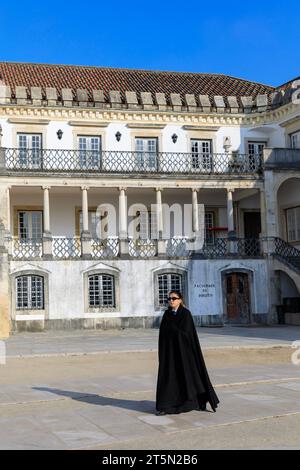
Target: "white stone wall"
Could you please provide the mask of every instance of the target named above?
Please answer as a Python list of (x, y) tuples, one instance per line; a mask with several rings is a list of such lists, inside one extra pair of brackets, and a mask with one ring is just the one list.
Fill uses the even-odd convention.
[[(12, 261), (10, 265), (10, 273), (14, 274), (29, 270), (40, 271), (41, 275), (47, 274), (49, 279), (49, 320), (62, 319), (132, 317), (150, 317), (160, 315), (164, 309), (155, 309), (154, 300), (155, 291), (154, 280), (155, 272), (159, 269), (175, 269), (187, 272), (188, 286), (188, 296), (185, 300), (193, 315), (197, 316), (224, 315), (224, 296), (222, 284), (222, 272), (233, 270), (242, 270), (249, 273), (251, 312), (255, 314), (266, 314), (269, 309), (269, 300), (267, 293), (267, 266), (264, 260), (176, 260), (107, 260), (91, 261), (87, 260), (69, 261)], [(109, 269), (119, 273), (120, 293), (120, 302), (118, 311), (110, 312), (88, 313), (84, 307), (84, 273), (96, 269), (103, 271)], [(36, 317), (20, 315), (16, 317), (16, 312), (11, 312), (13, 319), (22, 320)]]
[[(207, 139), (211, 138), (213, 142), (213, 153), (224, 153), (223, 143), (225, 137), (230, 137), (231, 145), (230, 151), (237, 150), (241, 153), (248, 153), (245, 145), (246, 139), (251, 140), (263, 140), (267, 141), (270, 147), (276, 146), (285, 147), (284, 130), (278, 125), (271, 133), (269, 127), (265, 130), (253, 130), (252, 126), (247, 127), (233, 126), (220, 126), (218, 130), (209, 132), (205, 131), (193, 131), (183, 129), (183, 124), (168, 124), (162, 129), (149, 129), (145, 128), (142, 133), (145, 137), (159, 135), (159, 151), (168, 152), (191, 152), (190, 139), (195, 137)], [(34, 125), (34, 132), (41, 132), (45, 131), (45, 136), (43, 144), (43, 149), (74, 149), (74, 133), (90, 135), (91, 131), (89, 127), (77, 129), (76, 126), (70, 125), (68, 120), (51, 120), (48, 124)], [(133, 144), (133, 138), (135, 134), (141, 136), (141, 129), (128, 128), (124, 121), (116, 121), (109, 123), (107, 127), (99, 127), (97, 131), (97, 121), (95, 121), (95, 135), (98, 133), (103, 135), (102, 144), (102, 150), (122, 151), (134, 151)], [(3, 133), (2, 146), (10, 148), (16, 146), (15, 135), (18, 129), (24, 129), (24, 124), (10, 123), (4, 118), (0, 118)], [(64, 132), (61, 140), (58, 140), (56, 132), (60, 129)], [(115, 135), (118, 130), (122, 134), (121, 140), (117, 142)], [(175, 132), (178, 137), (177, 142), (174, 144), (171, 137)], [(204, 132), (206, 137), (200, 137)], [(29, 126), (26, 132), (30, 132)]]

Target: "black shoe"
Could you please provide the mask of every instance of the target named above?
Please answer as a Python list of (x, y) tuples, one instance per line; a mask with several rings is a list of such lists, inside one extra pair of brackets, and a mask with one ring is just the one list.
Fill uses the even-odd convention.
[(202, 411), (207, 411), (206, 404), (202, 404), (199, 406), (199, 410)]
[(156, 416), (159, 416), (166, 415), (166, 412), (162, 411), (157, 411), (156, 414)]

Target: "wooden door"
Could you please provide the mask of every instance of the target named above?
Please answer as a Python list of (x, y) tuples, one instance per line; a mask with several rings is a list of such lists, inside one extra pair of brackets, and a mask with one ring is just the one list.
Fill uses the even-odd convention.
[(242, 273), (237, 272), (225, 275), (226, 298), (227, 310), (227, 321), (230, 323), (250, 323), (250, 308), (249, 287), (248, 276), (246, 273)]

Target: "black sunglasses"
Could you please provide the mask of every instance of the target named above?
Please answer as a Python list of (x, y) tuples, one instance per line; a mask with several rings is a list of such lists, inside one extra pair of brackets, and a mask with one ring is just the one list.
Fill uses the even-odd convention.
[(168, 297), (167, 299), (168, 301), (173, 300), (171, 301), (179, 299), (181, 298), (177, 297)]

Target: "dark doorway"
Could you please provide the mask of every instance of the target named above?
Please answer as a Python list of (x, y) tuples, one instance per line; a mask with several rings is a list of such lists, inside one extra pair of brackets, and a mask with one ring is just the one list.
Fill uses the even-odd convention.
[(245, 247), (245, 256), (255, 256), (259, 255), (260, 251), (259, 240), (259, 235), (261, 231), (261, 216), (260, 212), (244, 212), (244, 236), (246, 240), (244, 245)]
[(248, 276), (246, 273), (234, 272), (225, 275), (225, 285), (227, 313), (227, 323), (239, 323), (244, 324), (250, 323), (250, 306), (249, 285)]
[(244, 212), (244, 234), (245, 238), (259, 238), (259, 235), (261, 231), (261, 219), (260, 212)]

